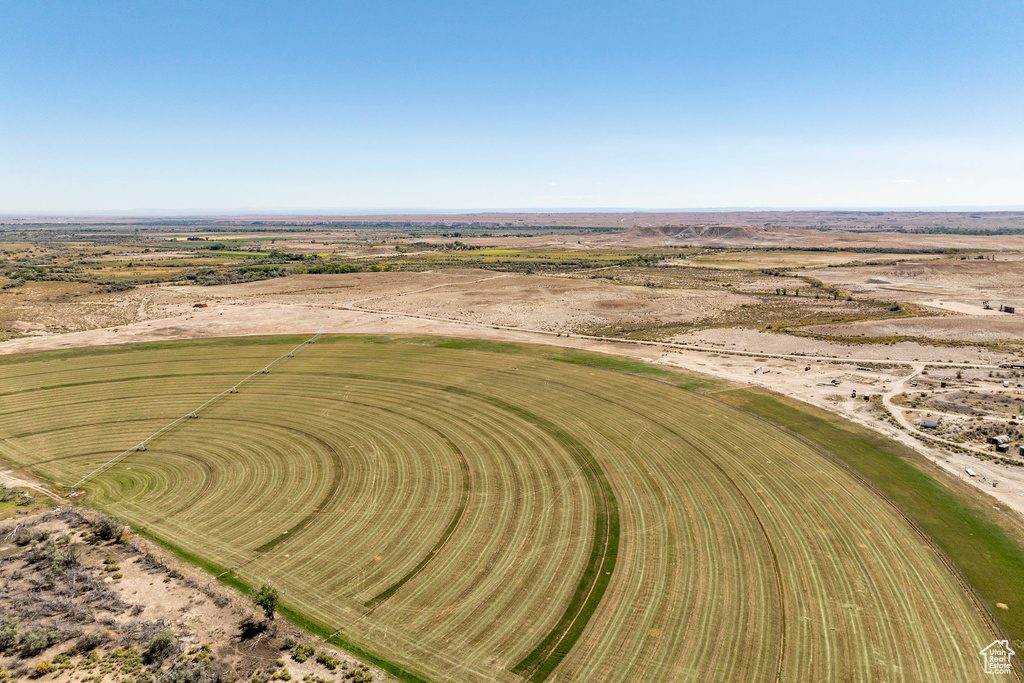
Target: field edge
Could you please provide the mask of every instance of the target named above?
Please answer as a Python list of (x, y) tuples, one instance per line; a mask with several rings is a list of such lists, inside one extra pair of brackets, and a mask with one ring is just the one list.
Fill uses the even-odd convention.
[[(1018, 594), (998, 592), (998, 585), (1024, 586), (1024, 523), (1011, 511), (1004, 511), (997, 520), (987, 495), (969, 488), (910, 448), (839, 416), (762, 388), (731, 390), (715, 394), (714, 398), (762, 419), (810, 444), (852, 472), (873, 491), (892, 505), (928, 542), (967, 592), (993, 630), (993, 636), (1010, 639), (1018, 648), (1024, 647), (1024, 599)], [(1013, 668), (1018, 680), (1024, 680), (1024, 664), (1018, 661)], [(996, 608), (997, 604), (1005, 604), (1009, 608)]]

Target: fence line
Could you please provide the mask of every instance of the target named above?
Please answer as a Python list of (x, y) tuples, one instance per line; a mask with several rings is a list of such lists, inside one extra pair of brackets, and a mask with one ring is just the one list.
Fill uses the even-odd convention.
[(262, 368), (250, 374), (229, 388), (212, 397), (198, 407), (169, 423), (134, 446), (120, 453), (98, 467), (71, 486), (70, 495), (75, 495), (75, 488), (79, 486), (101, 472), (125, 458), (132, 453), (147, 450), (146, 444), (186, 420), (198, 417), (199, 412), (214, 402), (226, 395), (237, 392), (242, 385), (259, 375), (269, 373), (273, 367), (287, 358), (292, 357), (308, 345), (313, 344), (319, 339), (323, 328), (322, 328), (312, 337), (285, 354), (275, 359)]

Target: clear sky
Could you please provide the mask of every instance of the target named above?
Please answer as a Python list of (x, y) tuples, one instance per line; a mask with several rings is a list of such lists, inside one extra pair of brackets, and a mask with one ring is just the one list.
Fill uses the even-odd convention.
[(602, 208), (993, 206), (1024, 205), (1024, 2), (1020, 0), (674, 1), (590, 2), (549, 0), (257, 2), (61, 2), (0, 0), (0, 212), (168, 209), (185, 211)]

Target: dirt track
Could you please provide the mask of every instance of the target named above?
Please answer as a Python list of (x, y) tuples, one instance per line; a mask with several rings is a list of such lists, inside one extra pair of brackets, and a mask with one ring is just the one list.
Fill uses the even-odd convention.
[[(859, 363), (889, 363), (892, 369), (876, 375), (893, 382), (906, 375), (906, 367), (916, 358), (937, 366), (951, 362), (989, 368), (1000, 359), (997, 354), (959, 349), (950, 357), (951, 349), (912, 345), (893, 345), (876, 349), (741, 330), (712, 330), (681, 343), (628, 343), (543, 329), (544, 321), (521, 317), (528, 325), (501, 325), (484, 317), (466, 319), (421, 312), (421, 303), (438, 306), (442, 300), (468, 301), (465, 292), (500, 291), (513, 302), (524, 298), (549, 296), (579, 282), (556, 278), (496, 275), (489, 271), (464, 270), (423, 273), (371, 273), (335, 276), (304, 276), (217, 287), (153, 287), (130, 293), (144, 302), (137, 305), (161, 317), (146, 317), (128, 325), (68, 333), (28, 336), (0, 343), (0, 354), (170, 340), (280, 334), (310, 335), (321, 329), (326, 334), (400, 334), (455, 336), (527, 343), (541, 343), (626, 356), (669, 365), (742, 384), (761, 385), (838, 413), (904, 441), (956, 474), (964, 469), (957, 456), (923, 447), (906, 433), (888, 429), (858, 404), (841, 400), (847, 389), (819, 388), (812, 382), (854, 371)], [(985, 464), (981, 468), (1007, 483), (997, 491), (982, 488), (1024, 515), (1024, 473), (1017, 469)], [(644, 288), (607, 285), (609, 293), (621, 298), (630, 289), (645, 295)], [(770, 376), (753, 373), (758, 366), (774, 371)], [(802, 369), (807, 364), (816, 368), (810, 376)], [(591, 298), (591, 312), (603, 300)], [(145, 301), (159, 301), (159, 311)], [(207, 307), (193, 308), (195, 303), (205, 303)], [(592, 280), (581, 283), (591, 289)]]

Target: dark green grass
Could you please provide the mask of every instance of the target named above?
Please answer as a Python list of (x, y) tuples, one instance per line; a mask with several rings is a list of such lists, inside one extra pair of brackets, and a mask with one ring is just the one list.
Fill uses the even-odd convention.
[(86, 356), (96, 356), (138, 351), (214, 346), (261, 346), (269, 344), (289, 344), (298, 345), (314, 335), (300, 335), (242, 337), (138, 343), (56, 350), (52, 351), (13, 354), (0, 357), (0, 365), (4, 365), (45, 360), (58, 360)]
[(449, 447), (459, 458), (462, 483), (459, 503), (455, 513), (448, 526), (433, 547), (415, 567), (388, 588), (364, 603), (365, 608), (374, 609), (393, 595), (404, 585), (423, 570), (428, 563), (432, 560), (453, 534), (460, 522), (466, 509), (471, 491), (471, 479), (468, 463), (464, 455), (454, 442), (443, 436)]
[[(956, 568), (1000, 630), (1020, 649), (1024, 646), (1024, 532), (1012, 513), (994, 510), (988, 497), (952, 479), (910, 449), (831, 414), (782, 397), (751, 390), (736, 390), (717, 393), (716, 397), (789, 430), (822, 448), (854, 471), (895, 504), (909, 520), (923, 532)], [(708, 391), (725, 385), (719, 381), (690, 376), (638, 361), (553, 347), (438, 338), (391, 337), (338, 337), (334, 340), (393, 344), (415, 344), (516, 354), (629, 373), (692, 390)], [(514, 670), (528, 669), (531, 680), (542, 680), (557, 665), (579, 633), (563, 632), (562, 640), (545, 638)], [(25, 355), (1, 360), (59, 357), (89, 353), (112, 353), (126, 350), (221, 344), (298, 343), (309, 337), (301, 336), (150, 344)], [(415, 674), (362, 650), (331, 630), (285, 607), (281, 613), (296, 623), (388, 671), (400, 680), (416, 682), (424, 680)], [(214, 575), (221, 581), (245, 592), (251, 591), (238, 577), (162, 540), (152, 539)], [(618, 515), (607, 526), (612, 567), (618, 538)], [(577, 612), (581, 618), (563, 623), (581, 632), (589, 616)], [(597, 581), (606, 584), (603, 565)], [(561, 642), (556, 651), (546, 648), (556, 642)], [(995, 607), (997, 602), (1009, 606), (1007, 610)]]
[(314, 519), (321, 514), (335, 497), (342, 481), (343, 466), (337, 453), (331, 448), (331, 455), (336, 462), (331, 485), (328, 491), (309, 514), (308, 514), (297, 523), (274, 538), (255, 549), (256, 552), (263, 553), (271, 550), (282, 542), (294, 536)]
[(549, 356), (552, 360), (579, 365), (593, 367), (660, 379), (683, 389), (699, 392), (719, 390), (725, 388), (726, 384), (719, 380), (679, 372), (640, 361), (606, 355), (569, 350), (559, 352)]
[[(1020, 528), (1009, 512), (998, 513), (982, 495), (946, 476), (935, 466), (904, 446), (828, 413), (776, 396), (750, 390), (736, 390), (717, 394), (719, 398), (748, 412), (765, 418), (813, 442), (853, 469), (893, 502), (920, 529), (933, 541), (967, 582), (1005, 636), (1013, 640), (1018, 649), (1024, 646), (1024, 546), (1015, 530)], [(997, 608), (996, 603), (1004, 603), (1009, 609)]]
[(560, 442), (579, 464), (588, 482), (595, 504), (595, 521), (594, 540), (587, 564), (569, 603), (560, 619), (532, 651), (510, 670), (532, 683), (542, 683), (565, 657), (582, 634), (601, 601), (611, 579), (617, 560), (620, 530), (620, 524), (617, 501), (611, 486), (593, 455), (576, 438), (553, 423), (529, 411), (496, 398), (454, 387), (447, 387), (446, 391), (477, 397), (542, 429)]
[[(561, 348), (540, 344), (524, 344), (459, 338), (380, 335), (323, 335), (321, 342), (337, 341), (382, 344), (406, 344), (529, 356), (661, 379), (684, 389), (700, 392), (722, 390), (728, 385), (724, 382), (708, 377), (699, 376), (649, 364), (642, 361), (602, 354)], [(115, 354), (124, 352), (227, 345), (244, 346), (275, 344), (301, 344), (313, 335), (263, 336), (156, 342), (72, 349), (0, 356), (0, 365), (31, 361), (65, 359), (82, 356)]]
[[(314, 634), (360, 658), (382, 669), (400, 681), (407, 683), (428, 683), (428, 681), (401, 666), (377, 656), (348, 641), (341, 633), (318, 621), (310, 618), (283, 603), (277, 610), (280, 614), (296, 625)], [(231, 571), (210, 562), (143, 529), (134, 529), (141, 535), (212, 575), (219, 581), (247, 595), (253, 595), (256, 590)]]

